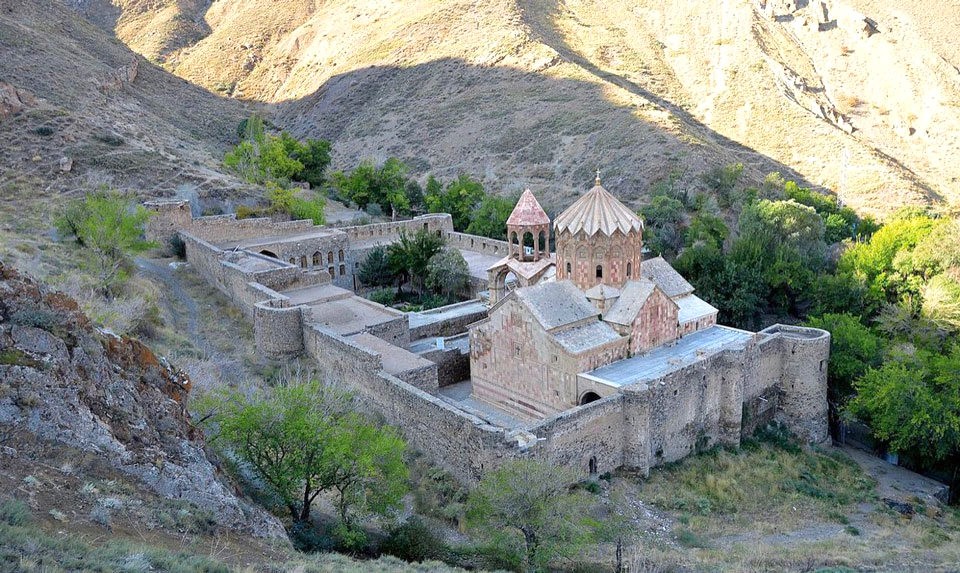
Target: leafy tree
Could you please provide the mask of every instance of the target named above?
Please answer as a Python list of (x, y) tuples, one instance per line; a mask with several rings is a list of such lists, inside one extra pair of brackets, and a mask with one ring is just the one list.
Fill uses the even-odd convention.
[(434, 255), (429, 261), (427, 271), (426, 286), (435, 292), (442, 294), (447, 300), (451, 300), (454, 296), (467, 288), (470, 276), (469, 267), (460, 251), (454, 248), (445, 247)]
[(155, 247), (155, 243), (144, 240), (144, 227), (151, 214), (131, 196), (123, 195), (115, 191), (101, 190), (69, 202), (54, 223), (64, 237), (72, 237), (83, 249), (86, 256), (86, 266), (94, 274), (99, 288), (104, 296), (110, 297), (118, 286), (125, 282), (133, 268), (133, 256)]
[(544, 571), (556, 559), (573, 555), (596, 539), (597, 522), (589, 517), (594, 507), (593, 500), (582, 491), (572, 491), (568, 485), (576, 481), (575, 475), (568, 469), (554, 467), (543, 462), (532, 460), (514, 460), (506, 463), (498, 470), (485, 475), (479, 485), (469, 496), (467, 518), (469, 525), (492, 537), (494, 543), (507, 552), (518, 543), (523, 549), (522, 566), (527, 571)]
[(350, 529), (354, 524), (353, 513), (371, 512), (381, 514), (401, 506), (401, 501), (408, 488), (408, 471), (403, 458), (407, 446), (396, 430), (387, 427), (377, 428), (355, 416), (349, 416), (338, 429), (337, 438), (329, 446), (331, 474), (330, 482), (337, 495), (337, 507), (342, 523)]
[(847, 313), (860, 316), (864, 319), (875, 316), (884, 301), (869, 290), (863, 280), (847, 273), (838, 273), (834, 274), (825, 272), (818, 275), (812, 286), (814, 306), (811, 310), (811, 315), (821, 315), (829, 313)]
[(458, 178), (450, 182), (443, 191), (438, 190), (439, 181), (432, 177), (428, 179), (425, 200), (429, 213), (448, 213), (452, 216), (454, 228), (458, 231), (464, 231), (468, 226), (475, 210), (484, 198), (483, 184), (462, 173)]
[(944, 328), (955, 331), (960, 330), (960, 267), (957, 272), (934, 276), (924, 287), (922, 293), (923, 298), (922, 309), (922, 314)]
[(210, 412), (202, 418), (213, 436), (212, 440), (228, 451), (239, 463), (248, 468), (274, 493), (296, 522), (309, 522), (313, 502), (321, 492), (333, 489), (338, 492), (338, 508), (346, 526), (351, 527), (350, 510), (384, 512), (395, 505), (406, 488), (406, 470), (401, 460), (405, 446), (393, 429), (375, 427), (348, 410), (348, 396), (312, 381), (292, 383), (247, 394), (231, 389), (224, 389), (198, 402), (194, 409)]
[(843, 252), (837, 264), (838, 272), (851, 274), (863, 280), (870, 290), (889, 302), (896, 302), (904, 298), (916, 298), (924, 282), (923, 270), (929, 268), (928, 259), (916, 260), (911, 254), (916, 247), (934, 231), (939, 223), (922, 212), (910, 210), (900, 212), (880, 229), (874, 233), (868, 242), (859, 243)]
[(309, 139), (300, 144), (290, 153), (291, 157), (301, 163), (304, 167), (295, 175), (294, 180), (308, 182), (312, 188), (319, 188), (325, 181), (324, 173), (331, 160), (330, 154), (331, 148), (330, 142), (325, 140)]
[(387, 286), (393, 284), (395, 278), (390, 269), (387, 250), (384, 246), (375, 246), (367, 255), (361, 263), (357, 271), (357, 276), (361, 283), (368, 286), (381, 287)]
[(406, 183), (404, 187), (404, 192), (409, 209), (413, 212), (418, 213), (423, 213), (426, 209), (423, 190), (419, 183), (414, 179), (410, 178)]
[(354, 203), (361, 209), (365, 209), (369, 203), (375, 200), (376, 186), (376, 168), (371, 160), (364, 160), (348, 175), (340, 171), (333, 173), (332, 180), (334, 186), (344, 198)]
[(272, 183), (268, 183), (268, 197), (271, 203), (271, 210), (275, 212), (281, 212), (289, 214), (294, 220), (309, 219), (316, 225), (323, 225), (325, 221), (325, 198), (318, 192), (313, 192), (309, 198), (304, 198), (294, 190)]
[(466, 233), (502, 240), (506, 240), (506, 222), (516, 205), (519, 197), (515, 196), (511, 198), (500, 197), (495, 195), (485, 195), (473, 215), (469, 224), (466, 229)]
[(684, 205), (678, 200), (665, 195), (657, 195), (652, 198), (651, 203), (641, 208), (641, 214), (645, 221), (644, 239), (653, 251), (672, 258), (681, 246), (682, 240), (682, 234), (681, 230), (684, 218)]
[(807, 326), (828, 330), (831, 334), (831, 350), (828, 368), (829, 390), (829, 399), (832, 405), (841, 408), (854, 393), (854, 382), (866, 373), (868, 369), (878, 367), (882, 360), (884, 348), (882, 339), (860, 321), (859, 317), (849, 314), (826, 314), (818, 317), (812, 317), (806, 322)]
[(960, 483), (960, 345), (954, 344), (951, 352), (941, 356), (921, 350), (901, 352), (878, 368), (870, 370), (855, 383), (857, 395), (849, 402), (848, 412), (868, 422), (877, 437), (888, 443), (893, 451), (911, 454), (928, 463), (946, 462), (953, 469), (952, 486), (957, 487)]
[(744, 168), (743, 163), (738, 163), (714, 168), (704, 174), (703, 178), (708, 187), (715, 192), (721, 205), (729, 206), (736, 201), (735, 192), (738, 183), (742, 175)]
[(705, 244), (720, 249), (723, 247), (724, 243), (729, 235), (729, 230), (722, 218), (707, 212), (701, 212), (693, 217), (684, 235), (684, 242), (687, 247), (699, 244)]
[(344, 198), (357, 204), (362, 209), (366, 209), (371, 204), (376, 204), (385, 212), (389, 211), (393, 219), (399, 214), (409, 213), (411, 207), (406, 188), (408, 167), (398, 159), (391, 157), (378, 167), (370, 160), (364, 160), (348, 175), (338, 171), (332, 175), (333, 184)]
[(401, 291), (402, 284), (412, 279), (417, 289), (422, 292), (423, 282), (426, 276), (430, 259), (443, 248), (444, 243), (443, 239), (425, 230), (421, 229), (412, 237), (405, 233), (401, 233), (399, 240), (387, 247), (387, 258), (389, 271), (398, 281), (398, 295)]

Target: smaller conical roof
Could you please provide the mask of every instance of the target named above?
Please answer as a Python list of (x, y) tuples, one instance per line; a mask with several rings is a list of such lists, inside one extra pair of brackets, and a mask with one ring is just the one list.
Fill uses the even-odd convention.
[(643, 224), (639, 217), (600, 185), (599, 175), (595, 186), (557, 217), (554, 223), (555, 230), (558, 234), (566, 230), (573, 234), (583, 231), (589, 236), (599, 233), (609, 236), (618, 230), (625, 234), (634, 231), (643, 232)]
[(506, 222), (507, 225), (514, 226), (527, 226), (549, 224), (551, 221), (533, 194), (529, 189), (526, 189), (521, 196), (516, 206), (513, 210)]

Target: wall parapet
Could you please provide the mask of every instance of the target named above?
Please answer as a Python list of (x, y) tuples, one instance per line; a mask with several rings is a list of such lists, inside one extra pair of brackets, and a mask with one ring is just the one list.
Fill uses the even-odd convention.
[(474, 235), (457, 232), (451, 230), (443, 234), (448, 246), (479, 252), (485, 254), (504, 257), (509, 255), (509, 243), (505, 241)]

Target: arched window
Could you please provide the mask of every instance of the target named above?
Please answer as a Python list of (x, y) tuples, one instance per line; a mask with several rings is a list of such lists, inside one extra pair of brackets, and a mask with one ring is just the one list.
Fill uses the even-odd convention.
[(307, 259), (308, 258), (304, 255), (300, 257), (300, 266), (303, 268), (307, 268), (308, 264)]
[(328, 273), (330, 274), (331, 278), (336, 276), (335, 273), (335, 269), (333, 266), (329, 266), (328, 269)]
[(345, 254), (343, 250), (339, 250), (338, 256), (339, 262), (344, 262), (345, 258)]
[(328, 264), (332, 264), (334, 262), (334, 258), (333, 251), (329, 251), (327, 254), (327, 260)]
[(312, 262), (313, 266), (320, 266), (322, 263), (322, 254), (318, 251), (313, 254), (312, 258)]
[(343, 264), (339, 265), (339, 272), (340, 276), (344, 276), (345, 274), (345, 266), (346, 265)]
[(631, 277), (632, 269), (632, 264), (631, 262), (627, 262), (626, 267), (626, 277), (629, 278)]
[(601, 279), (603, 278), (603, 269), (602, 265), (597, 265), (596, 268), (596, 278)]
[(588, 471), (591, 476), (595, 476), (597, 473), (597, 461), (595, 455), (589, 459), (588, 466)]

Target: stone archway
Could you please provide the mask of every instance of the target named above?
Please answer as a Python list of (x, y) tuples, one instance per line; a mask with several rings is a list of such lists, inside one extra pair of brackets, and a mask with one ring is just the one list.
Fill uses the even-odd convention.
[(596, 393), (592, 391), (587, 391), (580, 397), (579, 405), (583, 405), (599, 400), (601, 397)]
[(265, 249), (266, 250), (261, 250), (259, 253), (262, 255), (273, 258), (278, 259), (280, 259), (279, 258), (276, 253), (273, 252)]

